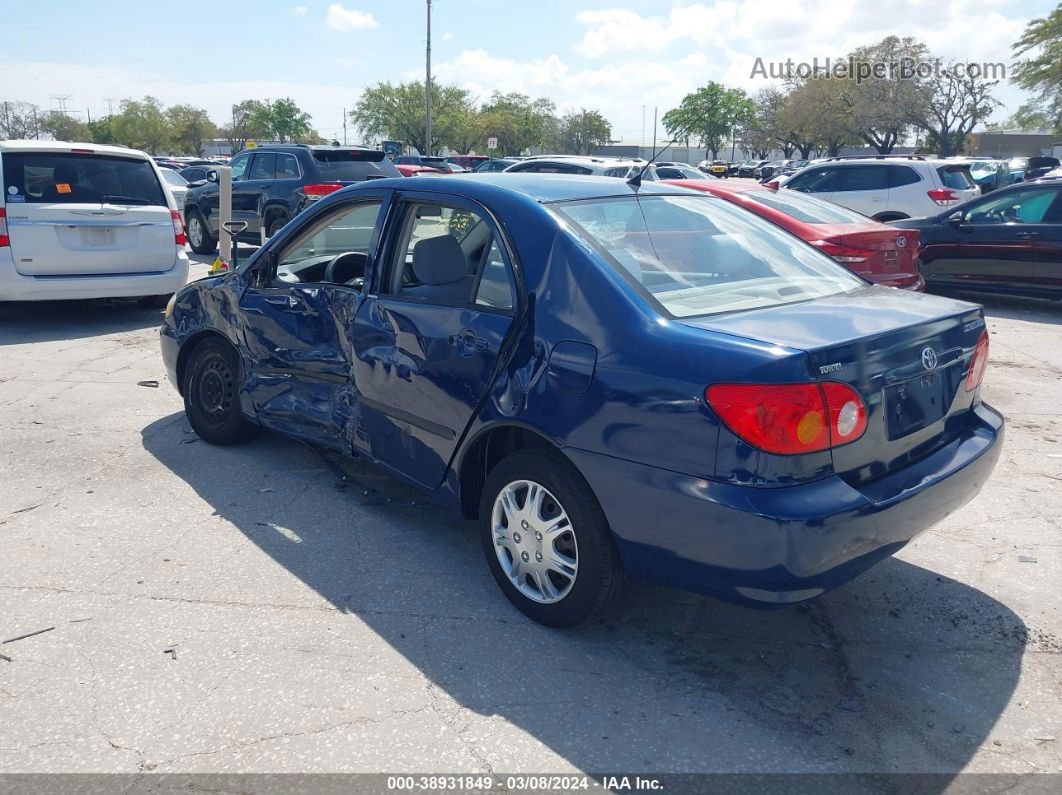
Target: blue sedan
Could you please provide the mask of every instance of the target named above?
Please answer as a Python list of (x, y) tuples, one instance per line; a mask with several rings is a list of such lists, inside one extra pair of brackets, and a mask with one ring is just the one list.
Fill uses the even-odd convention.
[(501, 590), (525, 615), (550, 626), (576, 625), (609, 602), (626, 577), (689, 589), (762, 608), (809, 600), (855, 577), (975, 496), (995, 466), (1003, 439), (1004, 419), (979, 396), (989, 347), (980, 306), (871, 285), (799, 239), (730, 203), (678, 187), (605, 178), (525, 174), (484, 175), (374, 180), (339, 191), (292, 220), (236, 272), (192, 282), (170, 301), (161, 335), (163, 357), (195, 433), (212, 444), (239, 443), (263, 427), (370, 461), (478, 522), (486, 560)]

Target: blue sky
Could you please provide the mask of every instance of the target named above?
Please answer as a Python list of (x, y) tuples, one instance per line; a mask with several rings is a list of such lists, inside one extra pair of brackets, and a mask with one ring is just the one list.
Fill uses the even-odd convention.
[[(889, 34), (917, 36), (946, 59), (1011, 62), (1010, 46), (1030, 18), (1046, 15), (1055, 5), (1051, 0), (892, 0), (885, 14), (881, 3), (861, 0), (787, 0), (783, 3), (726, 0), (681, 2), (606, 0), (433, 0), (433, 67), (439, 81), (458, 83), (484, 98), (495, 88), (549, 96), (563, 109), (583, 106), (601, 109), (613, 124), (615, 137), (640, 139), (644, 105), (650, 129), (654, 104), (663, 112), (698, 85), (712, 79), (753, 91), (767, 83), (749, 76), (756, 57), (772, 60), (835, 57)], [(352, 106), (363, 87), (384, 80), (423, 79), (424, 1), (310, 0), (241, 2), (185, 0), (181, 3), (47, 0), (4, 3), (4, 46), (0, 59), (0, 99), (30, 101), (45, 109), (58, 107), (52, 96), (72, 95), (67, 107), (95, 117), (107, 111), (107, 99), (153, 94), (167, 104), (186, 102), (206, 107), (220, 123), (232, 101), (291, 96), (313, 115), (314, 124), (326, 137), (340, 133), (343, 108)], [(1024, 98), (1013, 86), (1002, 86), (996, 94), (1006, 106), (999, 116), (1009, 115)]]

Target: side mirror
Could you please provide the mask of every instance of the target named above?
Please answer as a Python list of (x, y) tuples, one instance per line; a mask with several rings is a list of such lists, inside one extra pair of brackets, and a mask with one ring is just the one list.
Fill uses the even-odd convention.
[(958, 228), (962, 226), (963, 220), (963, 213), (960, 211), (956, 211), (951, 214), (947, 217), (947, 221), (952, 227)]
[(207, 179), (199, 179), (201, 180), (196, 180), (188, 183), (188, 188), (195, 188), (200, 187), (208, 183)]
[(217, 184), (219, 182), (219, 178), (218, 171), (214, 169), (207, 170), (206, 181), (208, 182)]

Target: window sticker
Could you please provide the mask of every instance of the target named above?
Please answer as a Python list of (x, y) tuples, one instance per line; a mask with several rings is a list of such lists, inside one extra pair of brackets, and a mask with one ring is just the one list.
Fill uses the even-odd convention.
[(67, 194), (71, 193), (71, 186), (67, 183), (56, 183), (56, 189), (57, 193), (62, 194)]
[(7, 198), (7, 203), (25, 203), (26, 199), (25, 195), (17, 194), (9, 194)]

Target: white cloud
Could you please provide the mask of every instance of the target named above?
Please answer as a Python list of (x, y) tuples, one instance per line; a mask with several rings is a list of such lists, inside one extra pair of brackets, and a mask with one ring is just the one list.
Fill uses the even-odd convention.
[(307, 6), (299, 4), (301, 5), (297, 5), (293, 8), (293, 12), (298, 15), (306, 15), (309, 10)]
[(444, 32), (441, 38), (445, 41), (449, 41), (454, 38), (454, 34), (451, 32)]
[(338, 31), (350, 31), (368, 28), (374, 28), (379, 25), (372, 14), (354, 9), (348, 9), (339, 3), (333, 3), (327, 8), (326, 24), (331, 28)]

